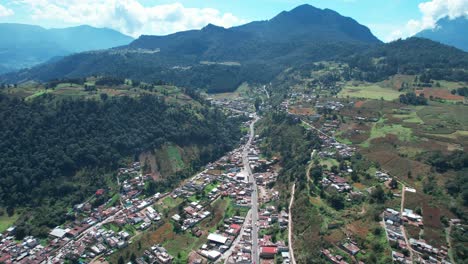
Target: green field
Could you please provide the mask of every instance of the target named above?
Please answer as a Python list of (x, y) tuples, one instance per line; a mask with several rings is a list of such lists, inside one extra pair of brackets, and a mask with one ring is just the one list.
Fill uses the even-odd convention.
[(416, 111), (414, 111), (407, 114), (394, 114), (393, 117), (397, 118), (402, 119), (403, 122), (407, 123), (411, 123), (424, 124), (424, 122), (418, 115)]
[(410, 142), (413, 138), (413, 133), (411, 129), (398, 124), (385, 124), (385, 119), (381, 119), (381, 120), (373, 125), (370, 136), (366, 141), (361, 144), (361, 146), (365, 147), (369, 147), (372, 140), (378, 138), (382, 138), (389, 134), (392, 134), (397, 136), (400, 141)]
[(170, 163), (172, 164), (174, 172), (184, 168), (185, 166), (178, 148), (174, 145), (170, 145), (168, 146), (167, 147), (167, 152), (169, 159)]
[(383, 88), (377, 85), (373, 84), (366, 84), (355, 86), (348, 84), (342, 90), (338, 95), (340, 97), (346, 97), (359, 98), (376, 99), (380, 99), (382, 98), (389, 101), (397, 99), (401, 93), (395, 90), (388, 88)]
[(20, 214), (16, 213), (12, 216), (10, 217), (2, 210), (4, 209), (0, 209), (1, 213), (2, 211), (3, 213), (0, 217), (0, 233), (1, 233), (13, 225), (20, 216)]

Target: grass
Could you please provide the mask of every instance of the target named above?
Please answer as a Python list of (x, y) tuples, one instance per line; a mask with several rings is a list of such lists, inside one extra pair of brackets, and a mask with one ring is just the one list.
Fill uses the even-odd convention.
[(328, 169), (329, 168), (330, 168), (335, 165), (335, 166), (339, 166), (339, 162), (335, 159), (328, 158), (324, 159), (321, 159), (320, 161), (320, 165), (322, 166), (326, 165)]
[(206, 195), (210, 193), (215, 187), (216, 189), (217, 184), (215, 183), (211, 183), (207, 185), (204, 190), (204, 194)]
[(395, 90), (388, 88), (383, 88), (377, 85), (373, 84), (367, 84), (355, 86), (347, 84), (342, 90), (339, 94), (339, 97), (348, 97), (374, 99), (379, 99), (383, 98), (384, 100), (391, 101), (397, 99), (401, 93)]
[(20, 214), (16, 213), (12, 216), (10, 217), (2, 210), (4, 209), (0, 209), (3, 213), (4, 214), (0, 216), (0, 234), (11, 226), (17, 221), (20, 216)]
[(418, 116), (416, 111), (414, 111), (407, 114), (394, 114), (393, 117), (398, 118), (403, 120), (403, 122), (408, 123), (424, 124), (424, 121)]
[(409, 128), (403, 127), (402, 125), (394, 124), (385, 124), (385, 119), (381, 119), (381, 120), (373, 125), (370, 136), (365, 142), (361, 143), (361, 146), (365, 147), (369, 147), (371, 143), (372, 140), (378, 138), (382, 138), (390, 134), (396, 135), (400, 141), (408, 142), (412, 140), (413, 139), (412, 130)]
[(108, 208), (109, 208), (113, 206), (119, 201), (120, 195), (118, 192), (117, 195), (116, 193), (113, 197), (112, 195), (111, 202), (105, 207)]
[(180, 169), (183, 169), (184, 167), (185, 166), (178, 148), (177, 147), (173, 145), (169, 145), (167, 148), (167, 153), (170, 161), (174, 169), (174, 171), (176, 171)]
[(205, 243), (207, 242), (207, 239), (203, 237), (198, 238), (194, 236), (189, 232), (185, 232), (183, 233), (177, 234), (170, 240), (164, 242), (163, 245), (167, 250), (169, 254), (173, 256), (180, 261), (187, 263), (188, 257), (192, 250), (195, 250), (201, 247)]

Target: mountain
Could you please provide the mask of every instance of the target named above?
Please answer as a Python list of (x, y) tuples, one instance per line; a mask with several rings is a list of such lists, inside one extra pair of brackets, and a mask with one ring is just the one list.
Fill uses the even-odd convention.
[(468, 52), (468, 37), (467, 33), (468, 23), (468, 17), (462, 17), (451, 19), (447, 17), (441, 19), (437, 22), (437, 26), (433, 29), (427, 29), (415, 35), (417, 37), (425, 38), (440, 42), (444, 44), (456, 47), (460, 49)]
[(88, 52), (71, 55), (59, 60), (15, 73), (3, 76), (2, 79), (9, 82), (19, 82), (33, 79), (42, 81), (65, 77), (79, 77), (99, 74), (123, 76), (146, 81), (163, 80), (180, 86), (201, 88), (211, 91), (233, 90), (243, 81), (258, 82), (267, 82), (275, 75), (291, 65), (343, 57), (382, 43), (366, 27), (329, 9), (319, 9), (306, 4), (289, 11), (281, 13), (270, 20), (254, 22), (231, 28), (224, 28), (209, 24), (200, 30), (193, 30), (162, 36), (142, 36), (128, 45), (97, 52)]
[(57, 29), (47, 29), (37, 26), (21, 24), (4, 23), (0, 25), (0, 34), (3, 36), (8, 36), (8, 38), (3, 38), (0, 44), (0, 65), (4, 67), (16, 69), (33, 66), (37, 64), (45, 62), (52, 58), (59, 56), (65, 56), (77, 52), (81, 52), (90, 50), (103, 49), (129, 44), (133, 39), (114, 30), (103, 28), (96, 28), (88, 26), (81, 26)]
[[(288, 12), (283, 12), (270, 20), (253, 22), (240, 26), (227, 29), (210, 24), (202, 29), (176, 33), (166, 36), (143, 36), (131, 43), (129, 48), (159, 49), (161, 54), (173, 56), (185, 56), (186, 62), (194, 58), (195, 62), (204, 60), (223, 61), (232, 60), (240, 62), (244, 62), (275, 59), (281, 62), (288, 63), (295, 59), (312, 58), (318, 54), (310, 48), (332, 44), (342, 43), (358, 45), (369, 44), (377, 44), (381, 42), (371, 33), (369, 29), (350, 18), (344, 17), (334, 11), (327, 9), (322, 10), (309, 5), (302, 5)], [(326, 56), (331, 55), (327, 52)]]

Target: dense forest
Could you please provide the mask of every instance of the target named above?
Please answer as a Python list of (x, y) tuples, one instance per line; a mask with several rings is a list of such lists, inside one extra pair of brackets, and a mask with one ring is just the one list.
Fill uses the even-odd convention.
[[(60, 100), (50, 95), (43, 95), (31, 101), (25, 101), (0, 94), (0, 206), (7, 207), (10, 213), (18, 206), (36, 207), (43, 221), (35, 219), (33, 225), (53, 227), (58, 224), (69, 206), (81, 202), (98, 188), (106, 187), (104, 174), (114, 173), (124, 160), (132, 159), (142, 152), (148, 150), (153, 150), (168, 142), (181, 146), (192, 145), (200, 145), (200, 154), (198, 160), (194, 160), (192, 166), (199, 166), (220, 156), (235, 145), (240, 137), (239, 119), (226, 117), (220, 110), (206, 106), (196, 108), (190, 105), (169, 105), (156, 96), (146, 95), (137, 98), (121, 97), (112, 97), (102, 100), (84, 100), (72, 99)], [(160, 189), (168, 187), (185, 175), (178, 174), (164, 182), (158, 183)]]

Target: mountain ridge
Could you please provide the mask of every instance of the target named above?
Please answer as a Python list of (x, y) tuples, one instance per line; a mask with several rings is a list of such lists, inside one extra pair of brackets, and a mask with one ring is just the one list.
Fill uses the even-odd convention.
[(466, 29), (468, 28), (468, 17), (461, 16), (457, 18), (451, 19), (449, 17), (445, 17), (438, 20), (435, 29), (427, 29), (420, 32), (415, 35), (417, 37), (430, 39), (447, 45), (453, 46), (466, 52), (468, 52), (468, 38)]
[(16, 69), (29, 67), (46, 62), (50, 59), (59, 56), (65, 56), (73, 53), (99, 49), (105, 49), (126, 44), (134, 39), (112, 29), (104, 28), (97, 28), (86, 25), (64, 28), (55, 28), (47, 29), (36, 25), (32, 25), (15, 23), (0, 23), (0, 34), (7, 36), (0, 44), (0, 63), (4, 68)]

